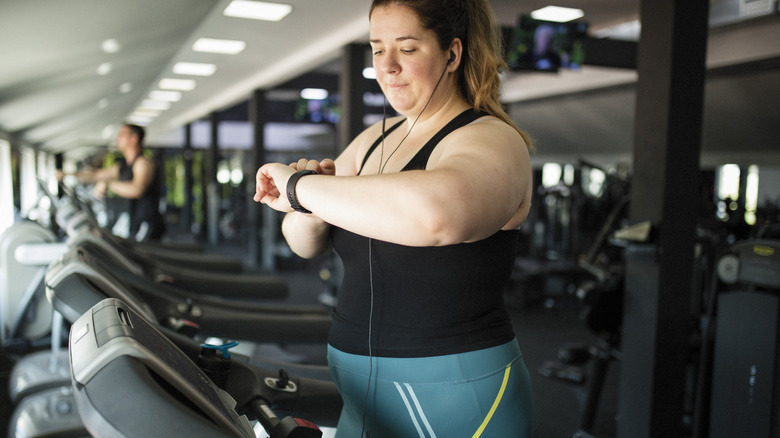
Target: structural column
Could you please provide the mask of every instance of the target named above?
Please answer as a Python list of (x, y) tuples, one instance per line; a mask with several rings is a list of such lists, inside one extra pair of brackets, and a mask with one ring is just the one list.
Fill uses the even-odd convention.
[(694, 243), (702, 122), (708, 16), (708, 0), (641, 0), (642, 33), (638, 51), (638, 75), (630, 218), (635, 222), (650, 221), (655, 232), (650, 242), (629, 247), (626, 253), (626, 282), (620, 380), (618, 438), (660, 437), (676, 438), (685, 436), (683, 422), (686, 368), (692, 332), (690, 307), (693, 279)]
[(362, 76), (365, 65), (365, 54), (368, 46), (364, 44), (350, 44), (344, 47), (341, 73), (339, 77), (339, 92), (341, 96), (341, 117), (339, 123), (339, 140), (340, 148), (338, 152), (347, 146), (364, 128), (363, 118), (365, 114), (363, 95), (367, 90), (367, 82)]
[(184, 137), (185, 139), (183, 147), (184, 183), (184, 202), (181, 213), (181, 222), (182, 228), (188, 232), (192, 230), (193, 214), (193, 188), (194, 184), (193, 169), (193, 156), (192, 133), (192, 126), (189, 122), (184, 128)]
[(204, 184), (206, 198), (204, 204), (205, 210), (204, 219), (207, 231), (207, 240), (209, 244), (216, 245), (219, 239), (220, 194), (219, 191), (219, 184), (217, 179), (218, 163), (220, 158), (219, 149), (219, 114), (215, 112), (210, 115), (210, 144), (209, 144), (207, 164), (204, 168), (207, 169), (206, 174), (203, 180)]
[[(261, 243), (259, 231), (264, 224), (262, 211), (264, 207), (260, 204), (255, 202), (252, 197), (255, 192), (255, 176), (259, 167), (266, 162), (265, 147), (265, 125), (268, 119), (266, 108), (266, 90), (255, 90), (250, 98), (248, 112), (249, 120), (253, 134), (253, 147), (251, 152), (250, 167), (246, 173), (245, 182), (247, 188), (248, 242), (248, 255), (250, 266), (257, 266), (260, 261), (260, 245), (273, 245), (273, 242), (267, 242), (264, 238)], [(265, 266), (270, 262), (264, 261), (263, 265)]]

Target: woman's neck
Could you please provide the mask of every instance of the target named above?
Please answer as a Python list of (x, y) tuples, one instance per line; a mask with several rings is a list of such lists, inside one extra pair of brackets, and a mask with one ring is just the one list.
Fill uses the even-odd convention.
[(438, 129), (443, 123), (447, 123), (453, 118), (470, 107), (458, 94), (453, 94), (444, 100), (438, 102), (432, 101), (421, 113), (415, 114), (404, 114), (407, 118), (407, 129), (411, 129), (414, 124), (416, 130), (424, 131), (433, 128)]

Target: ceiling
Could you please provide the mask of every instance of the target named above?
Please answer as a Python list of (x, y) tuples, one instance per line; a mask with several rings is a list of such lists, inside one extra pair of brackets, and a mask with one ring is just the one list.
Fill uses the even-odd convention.
[[(367, 41), (369, 0), (344, 0), (332, 1), (288, 0), (293, 12), (278, 23), (227, 17), (221, 14), (230, 0), (37, 0), (32, 1), (5, 1), (0, 3), (3, 25), (0, 29), (0, 135), (52, 152), (81, 155), (110, 143), (121, 121), (125, 120), (163, 77), (183, 77), (172, 73), (172, 65), (179, 61), (207, 62), (217, 64), (216, 74), (209, 77), (195, 77), (198, 85), (148, 125), (148, 144), (153, 145), (184, 125), (244, 101), (258, 88), (270, 89), (308, 72), (336, 66), (344, 44)], [(517, 75), (507, 78), (504, 94), (509, 102), (534, 101), (551, 96), (633, 82), (637, 79), (634, 70), (584, 69), (579, 75)], [(639, 0), (556, 0), (555, 5), (582, 8), (592, 33), (638, 19)], [(549, 4), (546, 0), (490, 0), (500, 24), (510, 27), (519, 15)], [(201, 37), (247, 40), (247, 48), (238, 55), (219, 55), (193, 52), (191, 48), (194, 41)], [(100, 45), (109, 38), (118, 42), (119, 51), (109, 54)], [(710, 0), (712, 4), (731, 3), (737, 0)], [(107, 71), (97, 72), (101, 64)]]

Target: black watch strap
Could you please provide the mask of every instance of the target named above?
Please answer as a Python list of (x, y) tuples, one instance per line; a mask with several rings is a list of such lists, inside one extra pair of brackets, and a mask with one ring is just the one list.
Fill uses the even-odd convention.
[(297, 199), (295, 189), (298, 181), (301, 177), (309, 175), (316, 174), (315, 170), (302, 170), (295, 173), (289, 178), (287, 183), (286, 190), (287, 198), (293, 210), (303, 213), (309, 214), (312, 212), (305, 208), (300, 205)]

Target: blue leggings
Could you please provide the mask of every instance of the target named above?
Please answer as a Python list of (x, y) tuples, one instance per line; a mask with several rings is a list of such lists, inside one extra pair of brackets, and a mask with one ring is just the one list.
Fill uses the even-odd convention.
[[(344, 405), (336, 431), (336, 438), (416, 438), (499, 437), (530, 438), (532, 430), (533, 406), (530, 378), (516, 339), (506, 344), (477, 351), (451, 355), (417, 358), (403, 358), (369, 357), (345, 353), (328, 346), (328, 357), (330, 370), (344, 400)], [(369, 365), (373, 368), (368, 393)]]

